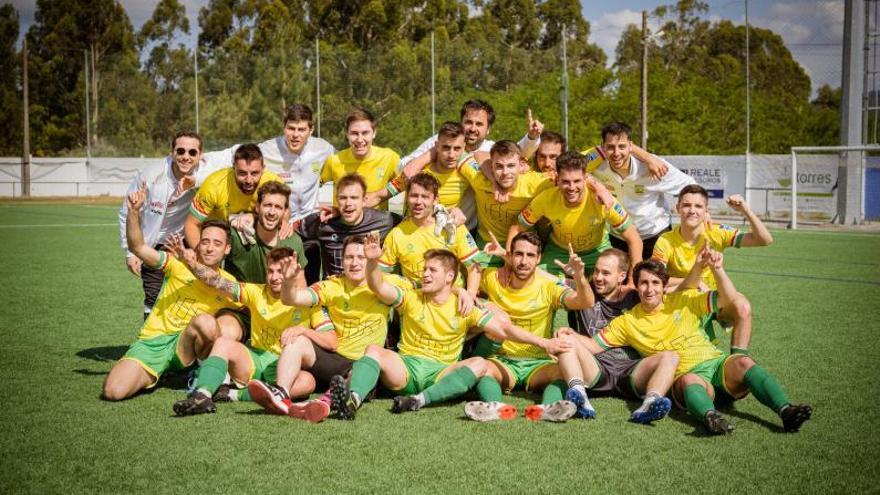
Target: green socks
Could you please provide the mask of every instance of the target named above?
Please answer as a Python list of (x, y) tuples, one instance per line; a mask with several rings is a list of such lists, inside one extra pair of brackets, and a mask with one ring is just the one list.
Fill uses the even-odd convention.
[(378, 381), (380, 373), (380, 366), (378, 362), (372, 358), (364, 356), (353, 364), (351, 373), (350, 390), (358, 396), (358, 400), (362, 401), (376, 385)]
[(488, 376), (483, 376), (477, 383), (476, 389), (480, 399), (486, 402), (501, 402), (503, 397), (503, 393), (500, 385), (495, 378)]
[(715, 409), (713, 402), (703, 386), (698, 384), (691, 384), (686, 387), (684, 391), (684, 401), (687, 408), (690, 413), (699, 420), (703, 421), (708, 411)]
[(484, 334), (481, 334), (477, 339), (472, 355), (487, 358), (497, 353), (502, 346), (502, 342), (497, 342), (491, 339)]
[(203, 390), (207, 391), (209, 396), (214, 394), (223, 382), (228, 370), (228, 362), (220, 357), (214, 356), (210, 356), (201, 364), (196, 385), (196, 390)]
[(562, 380), (555, 380), (546, 386), (543, 391), (541, 403), (543, 405), (548, 405), (564, 399), (564, 393), (567, 389), (566, 383)]
[(454, 398), (463, 394), (470, 390), (477, 382), (477, 378), (467, 365), (448, 374), (437, 382), (423, 391), (426, 404), (441, 402)]
[(749, 389), (752, 393), (761, 403), (777, 412), (783, 407), (790, 403), (783, 389), (776, 379), (760, 366), (755, 364), (744, 374), (744, 380)]

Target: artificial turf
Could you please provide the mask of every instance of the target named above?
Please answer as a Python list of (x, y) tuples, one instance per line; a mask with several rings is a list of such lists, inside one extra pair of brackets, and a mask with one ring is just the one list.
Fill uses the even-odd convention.
[[(182, 418), (173, 417), (171, 404), (184, 396), (181, 376), (165, 378), (156, 390), (116, 404), (99, 400), (100, 385), (110, 367), (134, 339), (141, 324), (141, 283), (124, 268), (114, 206), (0, 204), (0, 333), (0, 492), (19, 493), (145, 492), (149, 493), (226, 492), (253, 493), (396, 492), (621, 493), (774, 493), (877, 492), (880, 468), (878, 357), (875, 335), (880, 329), (880, 236), (870, 234), (774, 231), (776, 242), (768, 248), (726, 251), (726, 266), (738, 289), (750, 298), (754, 315), (753, 355), (780, 380), (793, 400), (813, 404), (814, 416), (798, 434), (784, 434), (776, 415), (749, 397), (725, 412), (737, 428), (730, 437), (710, 437), (682, 410), (650, 427), (626, 422), (636, 404), (613, 398), (594, 398), (599, 419), (555, 424), (532, 423), (522, 418), (502, 423), (478, 424), (464, 419), (460, 402), (393, 417), (388, 398), (365, 404), (354, 423), (334, 420), (313, 424), (267, 415), (252, 403), (220, 404), (216, 414)], [(522, 395), (509, 399), (522, 410), (532, 399)]]

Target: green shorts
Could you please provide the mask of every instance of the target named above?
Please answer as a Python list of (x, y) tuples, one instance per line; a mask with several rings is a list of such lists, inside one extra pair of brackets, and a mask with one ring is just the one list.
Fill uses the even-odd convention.
[(277, 377), (277, 364), (279, 355), (267, 350), (257, 349), (247, 346), (248, 351), (252, 364), (252, 370), (250, 380), (258, 379), (265, 382), (275, 382)]
[(155, 379), (148, 388), (155, 386), (159, 378), (165, 371), (184, 369), (189, 366), (182, 362), (178, 351), (178, 345), (181, 332), (173, 334), (162, 335), (146, 339), (140, 339), (130, 346), (126, 353), (121, 359), (128, 359), (136, 362)]
[(747, 393), (739, 396), (735, 396), (725, 387), (724, 372), (724, 368), (727, 361), (736, 355), (725, 354), (716, 358), (705, 361), (691, 368), (688, 373), (697, 375), (714, 388), (715, 392), (716, 401), (729, 402), (744, 397)]
[[(476, 259), (482, 268), (491, 267), (504, 267), (504, 259), (496, 256), (490, 256), (483, 252), (484, 247), (487, 242), (474, 229), (472, 235), (480, 251), (480, 253)], [(499, 242), (503, 242), (500, 239)]]
[(549, 359), (521, 358), (511, 358), (504, 356), (495, 356), (488, 359), (506, 369), (508, 373), (513, 379), (504, 392), (509, 394), (514, 388), (519, 387), (527, 391), (532, 392), (530, 380), (535, 373), (542, 368), (556, 364), (553, 360)]
[[(553, 261), (557, 259), (564, 264), (568, 262), (570, 255), (567, 247), (560, 247), (550, 240), (544, 247), (543, 254), (540, 262), (539, 267), (556, 276), (563, 276), (565, 275), (561, 268)], [(607, 237), (597, 248), (576, 253), (581, 259), (585, 266), (585, 275), (589, 277), (593, 269), (600, 254), (611, 247)]]
[(439, 380), (450, 365), (427, 358), (414, 356), (400, 355), (407, 372), (407, 382), (403, 389), (396, 391), (405, 395), (410, 395), (418, 393), (429, 387)]

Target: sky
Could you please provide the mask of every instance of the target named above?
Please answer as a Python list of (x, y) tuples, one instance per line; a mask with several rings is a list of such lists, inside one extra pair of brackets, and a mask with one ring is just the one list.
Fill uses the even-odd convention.
[[(750, 23), (755, 26), (770, 29), (782, 36), (794, 57), (805, 69), (812, 81), (814, 89), (826, 83), (834, 87), (840, 87), (844, 12), (844, 0), (748, 0)], [(646, 10), (650, 12), (658, 6), (675, 2), (672, 0), (629, 0), (613, 2), (605, 0), (581, 0), (583, 14), (591, 25), (590, 40), (602, 48), (609, 56), (609, 63), (613, 62), (615, 48), (622, 32), (628, 24), (641, 25), (641, 11)], [(710, 10), (704, 15), (711, 20), (728, 19), (738, 24), (745, 24), (745, 0), (706, 0)], [(120, 0), (136, 30), (149, 18), (158, 0)], [(5, 2), (12, 4), (19, 12), (22, 36), (33, 22), (36, 0), (13, 0)], [(208, 0), (180, 0), (186, 7), (193, 35), (198, 31), (197, 17), (199, 9), (208, 5)], [(650, 19), (648, 25), (656, 30), (660, 20)]]

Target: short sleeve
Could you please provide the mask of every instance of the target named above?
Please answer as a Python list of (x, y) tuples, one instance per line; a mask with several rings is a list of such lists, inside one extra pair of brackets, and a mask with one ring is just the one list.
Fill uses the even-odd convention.
[(335, 329), (328, 312), (324, 306), (320, 306), (313, 311), (310, 320), (310, 325), (314, 330), (319, 332), (334, 331)]
[(473, 238), (464, 225), (461, 225), (457, 227), (456, 233), (455, 246), (456, 253), (462, 263), (468, 265), (474, 262), (480, 251)]
[(630, 226), (632, 222), (630, 217), (622, 205), (616, 199), (610, 208), (602, 208), (606, 215), (606, 219), (614, 232), (621, 234)]
[(668, 264), (670, 258), (672, 254), (672, 247), (667, 235), (661, 235), (655, 244), (651, 257), (664, 264)]
[(391, 272), (399, 265), (399, 255), (394, 233), (392, 230), (386, 238), (383, 247), (383, 252), (378, 262), (381, 270), (385, 272)]
[(628, 344), (627, 334), (624, 322), (625, 318), (619, 317), (613, 320), (603, 329), (593, 337), (594, 341), (602, 348), (606, 350), (615, 347), (621, 347)]
[(544, 217), (545, 211), (545, 198), (548, 197), (544, 194), (541, 194), (533, 199), (519, 215), (518, 220), (522, 226), (530, 229), (534, 227), (541, 218)]
[(203, 223), (215, 209), (217, 204), (215, 191), (217, 187), (212, 187), (215, 183), (213, 180), (200, 187), (192, 201), (189, 211), (197, 220)]

